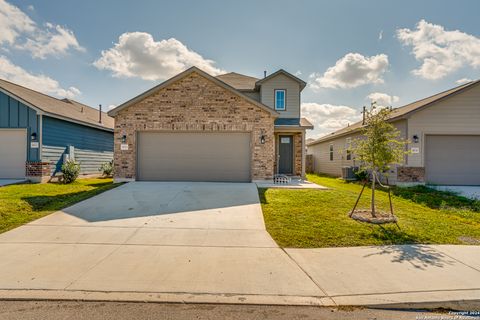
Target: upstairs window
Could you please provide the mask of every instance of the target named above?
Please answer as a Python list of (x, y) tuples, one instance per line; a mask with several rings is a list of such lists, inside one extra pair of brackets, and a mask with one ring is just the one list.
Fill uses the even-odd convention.
[(286, 96), (286, 90), (282, 89), (277, 89), (274, 91), (275, 95), (275, 110), (285, 110), (286, 108), (286, 104), (285, 100)]

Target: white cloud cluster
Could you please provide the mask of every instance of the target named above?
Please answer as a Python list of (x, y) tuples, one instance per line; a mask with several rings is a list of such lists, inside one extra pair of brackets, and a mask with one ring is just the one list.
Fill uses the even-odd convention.
[(416, 25), (416, 29), (412, 30), (407, 28), (397, 30), (397, 37), (403, 45), (412, 47), (412, 52), (416, 59), (422, 63), (420, 67), (412, 71), (412, 73), (423, 78), (433, 80), (442, 78), (464, 66), (470, 66), (476, 68), (480, 67), (480, 39), (472, 35), (457, 30), (451, 31), (447, 31), (443, 26), (433, 24), (422, 20)]
[(119, 38), (119, 41), (112, 48), (102, 51), (101, 57), (94, 62), (94, 66), (103, 70), (110, 70), (115, 77), (138, 77), (147, 80), (165, 80), (192, 66), (196, 66), (210, 74), (215, 75), (225, 72), (214, 66), (214, 61), (203, 58), (201, 55), (189, 49), (181, 42), (173, 38), (159, 41), (155, 41), (151, 34), (142, 32), (123, 33)]
[(378, 106), (382, 106), (386, 107), (387, 106), (391, 106), (395, 103), (399, 101), (399, 96), (389, 95), (385, 93), (375, 92), (369, 94), (366, 98), (372, 102), (376, 102)]
[(70, 87), (66, 89), (62, 88), (57, 81), (47, 76), (40, 74), (35, 75), (12, 63), (9, 59), (4, 56), (0, 56), (0, 77), (7, 80), (24, 86), (41, 92), (47, 94), (52, 94), (59, 97), (73, 98), (81, 94), (80, 90), (74, 87)]
[(333, 132), (340, 129), (361, 119), (361, 112), (351, 107), (339, 105), (311, 103), (302, 103), (301, 108), (302, 114), (314, 124), (315, 128), (313, 132), (309, 133), (309, 137), (318, 137), (325, 134)]
[(358, 53), (348, 53), (336, 62), (335, 66), (328, 68), (323, 74), (318, 74), (316, 73), (311, 75), (312, 80), (311, 85), (312, 89), (329, 88), (352, 88), (371, 83), (383, 83), (382, 75), (386, 72), (389, 65), (388, 56), (384, 54), (374, 55), (376, 56), (366, 57)]
[(28, 33), (32, 33), (35, 29), (35, 23), (25, 14), (18, 8), (10, 4), (3, 0), (0, 0), (0, 44), (6, 43), (12, 45), (15, 41), (21, 34)]
[(12, 48), (29, 51), (34, 58), (39, 58), (43, 59), (50, 55), (57, 56), (64, 54), (71, 49), (79, 51), (86, 50), (80, 46), (73, 32), (67, 28), (47, 22), (43, 25), (39, 26), (26, 14), (17, 7), (8, 3), (4, 0), (0, 0), (0, 44), (7, 45)]

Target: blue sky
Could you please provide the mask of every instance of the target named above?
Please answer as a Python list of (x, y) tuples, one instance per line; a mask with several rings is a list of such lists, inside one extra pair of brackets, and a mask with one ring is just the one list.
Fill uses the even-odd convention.
[(480, 78), (480, 1), (244, 1), (8, 1), (0, 0), (0, 27), (3, 32), (0, 36), (0, 77), (29, 86), (55, 96), (67, 96), (93, 106), (101, 104), (106, 107), (120, 104), (194, 63), (212, 74), (230, 71), (261, 77), (264, 69), (270, 72), (283, 68), (310, 83), (302, 94), (304, 115), (311, 119), (317, 127), (309, 136), (317, 137), (335, 130), (359, 118), (362, 106), (371, 102), (369, 96), (381, 104), (399, 106), (457, 85), (463, 81)]

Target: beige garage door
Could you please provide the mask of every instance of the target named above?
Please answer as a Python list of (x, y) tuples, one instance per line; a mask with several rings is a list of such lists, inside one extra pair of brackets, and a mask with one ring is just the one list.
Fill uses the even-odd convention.
[(250, 181), (250, 133), (171, 133), (149, 132), (139, 132), (137, 138), (137, 180), (177, 181), (226, 181), (243, 182)]
[(480, 136), (431, 135), (426, 137), (426, 148), (425, 152), (426, 162), (426, 177), (428, 183), (444, 185), (480, 185)]
[(27, 145), (26, 130), (24, 129), (16, 130), (18, 129), (0, 129), (0, 178), (7, 178), (12, 179), (25, 178), (25, 166)]

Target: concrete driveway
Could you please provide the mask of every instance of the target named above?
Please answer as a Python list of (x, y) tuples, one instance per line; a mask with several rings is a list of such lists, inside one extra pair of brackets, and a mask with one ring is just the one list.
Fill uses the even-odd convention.
[(439, 186), (429, 185), (428, 187), (438, 190), (443, 191), (448, 191), (453, 192), (461, 196), (463, 196), (467, 198), (480, 200), (480, 186)]
[(275, 303), (279, 300), (290, 303), (321, 303), (325, 294), (286, 253), (278, 247), (266, 231), (255, 184), (241, 183), (226, 183), (134, 182), (119, 187), (6, 233), (0, 235), (0, 280), (0, 290), (45, 290), (44, 295), (55, 293), (57, 298), (85, 292), (118, 292), (161, 294), (164, 300), (182, 301), (187, 294), (190, 300), (221, 302), (256, 302)]
[(17, 184), (25, 182), (25, 179), (12, 179), (0, 178), (0, 187), (9, 185), (13, 184)]

